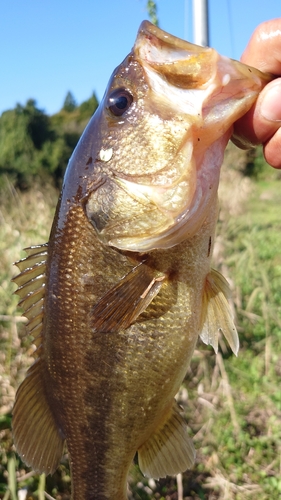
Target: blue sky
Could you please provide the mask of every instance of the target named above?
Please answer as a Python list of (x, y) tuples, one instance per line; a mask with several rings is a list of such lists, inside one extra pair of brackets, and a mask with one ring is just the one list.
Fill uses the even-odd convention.
[[(100, 100), (113, 70), (125, 57), (131, 49), (139, 26), (142, 20), (148, 18), (146, 10), (146, 0), (0, 0), (0, 114), (7, 109), (13, 108), (18, 102), (24, 104), (29, 97), (36, 99), (38, 106), (50, 114), (58, 112), (69, 89), (78, 103), (89, 98), (94, 90)], [(281, 0), (209, 0), (210, 45), (217, 49), (220, 53), (238, 59), (255, 27), (262, 21), (281, 16)], [(192, 0), (157, 0), (158, 14), (161, 28), (177, 36), (192, 41)]]

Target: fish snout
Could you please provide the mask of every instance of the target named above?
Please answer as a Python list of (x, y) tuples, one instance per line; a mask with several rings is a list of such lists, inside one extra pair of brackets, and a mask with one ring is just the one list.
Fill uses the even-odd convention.
[[(265, 74), (258, 70), (224, 56), (219, 55), (216, 50), (208, 47), (201, 47), (180, 39), (161, 30), (145, 20), (140, 27), (134, 47), (136, 57), (145, 69), (152, 88), (159, 94), (172, 96), (181, 111), (192, 117), (193, 122), (205, 128), (212, 127), (216, 124), (220, 125), (219, 130), (220, 136), (252, 106), (258, 94), (266, 84), (272, 79), (272, 75)], [(217, 138), (212, 137), (212, 141)]]
[(155, 71), (162, 75), (168, 83), (182, 89), (197, 89), (208, 83), (211, 77), (218, 58), (217, 52), (212, 48), (198, 46), (165, 32), (147, 21), (145, 21), (141, 24), (134, 47), (134, 52), (144, 66), (148, 66)]

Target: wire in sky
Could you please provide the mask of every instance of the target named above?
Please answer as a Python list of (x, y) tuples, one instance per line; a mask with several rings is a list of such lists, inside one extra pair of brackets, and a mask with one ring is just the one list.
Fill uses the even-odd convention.
[(188, 6), (188, 1), (190, 0), (184, 0), (184, 39), (187, 40), (188, 40), (192, 38), (190, 34), (189, 36), (189, 22), (190, 10)]
[(231, 57), (234, 58), (235, 56), (235, 48), (234, 35), (233, 22), (232, 15), (231, 0), (227, 0), (227, 7), (228, 17), (229, 31), (230, 41), (231, 53)]

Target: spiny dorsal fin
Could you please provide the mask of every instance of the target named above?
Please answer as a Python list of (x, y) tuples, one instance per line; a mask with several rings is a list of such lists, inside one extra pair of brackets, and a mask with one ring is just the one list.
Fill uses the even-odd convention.
[(166, 275), (160, 275), (148, 266), (144, 264), (140, 264), (134, 268), (103, 296), (94, 307), (92, 311), (92, 319), (91, 323), (94, 331), (105, 332), (112, 332), (128, 328), (145, 309), (146, 309), (153, 299), (159, 292)]
[[(55, 471), (59, 464), (63, 452), (64, 438), (58, 427), (46, 398), (43, 383), (43, 379), (41, 371), (41, 361), (39, 357), (27, 372), (27, 376), (20, 386), (16, 394), (15, 404), (13, 409), (12, 428), (15, 446), (19, 454), (27, 465), (31, 467), (37, 472), (51, 474)], [(40, 356), (40, 347), (39, 352), (38, 356)]]
[(202, 312), (202, 329), (200, 335), (201, 338), (204, 343), (212, 345), (216, 353), (218, 352), (218, 336), (219, 332), (222, 332), (235, 355), (237, 355), (239, 348), (239, 339), (233, 319), (233, 315), (228, 302), (230, 295), (229, 285), (223, 276), (217, 270), (211, 270), (211, 272), (207, 275), (203, 297)]
[(13, 410), (12, 426), (14, 441), (17, 450), (26, 464), (38, 472), (53, 473), (56, 469), (63, 453), (64, 439), (55, 421), (53, 414), (46, 398), (40, 355), (42, 351), (41, 341), (42, 325), (44, 313), (44, 304), (47, 252), (47, 244), (26, 248), (27, 257), (15, 263), (21, 272), (13, 280), (18, 286), (16, 293), (21, 299), (19, 304), (24, 310), (23, 315), (28, 318), (27, 331), (35, 337), (35, 342), (37, 346), (35, 363), (30, 367), (24, 380), (17, 391), (15, 403)]
[(187, 425), (180, 413), (180, 409), (175, 401), (166, 419), (160, 427), (141, 447), (138, 451), (138, 460), (140, 469), (145, 476), (158, 479), (167, 475), (174, 475), (178, 473), (183, 472), (194, 464), (196, 454), (193, 443), (187, 433)]
[(19, 306), (23, 307), (23, 315), (27, 317), (29, 321), (26, 326), (27, 332), (37, 336), (41, 333), (43, 317), (44, 305), (46, 271), (47, 249), (48, 248), (47, 244), (37, 245), (25, 249), (27, 257), (15, 263), (21, 272), (12, 281), (18, 285), (18, 288), (15, 292), (20, 298)]
[(47, 261), (46, 260), (48, 251), (48, 243), (43, 243), (45, 244), (33, 246), (25, 248), (24, 250), (27, 254), (27, 257), (24, 258), (16, 262), (15, 264), (21, 271), (27, 268), (29, 268), (34, 264)]

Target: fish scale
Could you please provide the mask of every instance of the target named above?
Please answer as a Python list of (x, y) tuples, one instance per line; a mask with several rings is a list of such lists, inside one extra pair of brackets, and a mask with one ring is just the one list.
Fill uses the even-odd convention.
[(218, 351), (218, 334), (223, 333), (234, 353), (238, 353), (239, 341), (228, 302), (229, 288), (223, 277), (210, 268), (218, 209), (217, 192), (223, 153), (231, 134), (233, 122), (249, 109), (270, 77), (239, 63), (220, 56), (212, 49), (196, 47), (145, 22), (141, 26), (131, 53), (113, 73), (101, 104), (89, 123), (69, 162), (48, 244), (27, 249), (27, 257), (17, 263), (21, 274), (14, 278), (25, 316), (29, 319), (26, 331), (37, 334), (35, 360), (16, 394), (12, 423), (15, 446), (24, 461), (36, 471), (53, 473), (59, 465), (65, 442), (69, 451), (73, 500), (127, 500), (127, 473), (137, 452), (140, 470), (148, 477), (158, 478), (182, 472), (194, 464), (195, 451), (187, 425), (174, 398), (185, 375), (199, 337)]

